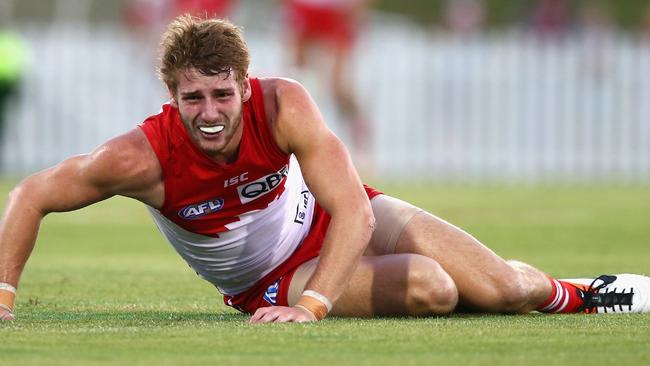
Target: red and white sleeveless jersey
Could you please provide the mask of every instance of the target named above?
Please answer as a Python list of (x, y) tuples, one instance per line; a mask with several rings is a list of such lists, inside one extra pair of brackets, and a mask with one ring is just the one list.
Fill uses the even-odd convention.
[(167, 103), (161, 113), (145, 120), (140, 126), (150, 143), (161, 165), (164, 183), (165, 200), (160, 210), (148, 207), (159, 229), (176, 250), (201, 277), (214, 284), (223, 294), (233, 295), (246, 290), (290, 257), (309, 232), (314, 209), (314, 200), (307, 188), (296, 160), (279, 149), (272, 136), (265, 115), (262, 91), (258, 79), (251, 78), (252, 97), (243, 106), (243, 133), (237, 161), (223, 166), (209, 158), (193, 143), (182, 122), (178, 110)]

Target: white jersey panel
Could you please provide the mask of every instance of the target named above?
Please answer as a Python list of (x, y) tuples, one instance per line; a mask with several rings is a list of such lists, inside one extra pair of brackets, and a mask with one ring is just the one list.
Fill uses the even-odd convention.
[(314, 208), (314, 199), (306, 186), (296, 159), (292, 156), (288, 173), (286, 179), (284, 192), (280, 195), (264, 209), (247, 212), (239, 216), (239, 220), (227, 225), (228, 231), (220, 233), (217, 238), (197, 234), (187, 231), (166, 218), (157, 209), (147, 206), (159, 229), (174, 248), (197, 273), (201, 277), (215, 285), (224, 295), (234, 295), (246, 290), (290, 257), (308, 233), (311, 225)]

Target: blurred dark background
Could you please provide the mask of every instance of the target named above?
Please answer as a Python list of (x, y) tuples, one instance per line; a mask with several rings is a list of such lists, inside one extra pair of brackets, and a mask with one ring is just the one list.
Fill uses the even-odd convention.
[[(303, 82), (312, 93), (332, 128), (348, 144), (363, 175), (383, 180), (421, 180), (447, 182), (543, 183), (548, 182), (623, 182), (647, 184), (650, 179), (650, 0), (455, 0), (421, 1), (377, 0), (266, 0), (118, 0), (0, 0), (0, 88), (2, 99), (0, 133), (0, 174), (16, 178), (53, 164), (70, 155), (88, 152), (106, 139), (131, 129), (151, 114), (155, 114), (168, 95), (155, 74), (158, 38), (180, 4), (227, 17), (244, 27), (252, 55), (251, 75), (288, 76)], [(354, 35), (330, 48), (327, 42), (302, 54), (286, 5), (292, 1), (336, 5), (366, 2), (364, 11), (357, 14)], [(332, 58), (344, 47), (343, 57)]]
[[(587, 7), (600, 7), (606, 10), (617, 25), (625, 29), (642, 28), (647, 21), (648, 0), (571, 0), (565, 2), (570, 11), (572, 17), (576, 18), (581, 9)], [(440, 0), (375, 0), (371, 7), (377, 10), (403, 15), (424, 26), (437, 27), (444, 23), (446, 9), (448, 1)], [(482, 0), (487, 13), (486, 26), (491, 27), (506, 26), (528, 21), (533, 17), (534, 10), (541, 2), (537, 0)], [(13, 1), (11, 16), (17, 22), (28, 21), (51, 22), (56, 14), (56, 8), (66, 1), (19, 0)], [(128, 5), (131, 0), (77, 0), (70, 2), (87, 12), (87, 21), (94, 23), (101, 22), (119, 22), (124, 7)], [(251, 6), (259, 6), (266, 7), (278, 2), (273, 0), (243, 0)], [(69, 15), (74, 18), (74, 13)]]

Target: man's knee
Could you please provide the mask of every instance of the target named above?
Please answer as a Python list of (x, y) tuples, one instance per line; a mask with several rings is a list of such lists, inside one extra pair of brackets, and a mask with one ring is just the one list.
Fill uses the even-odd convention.
[(410, 262), (409, 268), (407, 298), (406, 304), (409, 315), (421, 316), (428, 315), (443, 315), (451, 313), (455, 308), (458, 302), (458, 292), (455, 284), (451, 278), (436, 261), (427, 257), (418, 255), (413, 255)]

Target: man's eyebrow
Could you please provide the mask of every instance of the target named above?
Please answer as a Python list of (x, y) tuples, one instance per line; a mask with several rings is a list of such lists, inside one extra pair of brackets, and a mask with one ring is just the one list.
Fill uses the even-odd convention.
[[(212, 92), (218, 92), (216, 93), (227, 92), (231, 92), (236, 88), (232, 87), (227, 87), (223, 88), (218, 88), (212, 89)], [(202, 93), (201, 92), (197, 90), (193, 90), (193, 91), (180, 92), (181, 97), (182, 96), (192, 96), (199, 95)]]
[(180, 95), (183, 96), (193, 96), (198, 95), (201, 93), (198, 91), (189, 91), (185, 92), (180, 92)]

